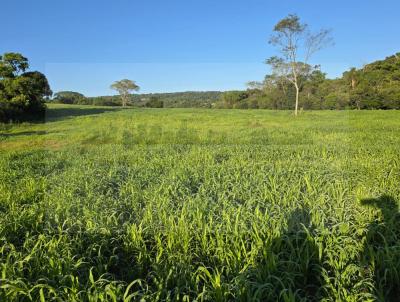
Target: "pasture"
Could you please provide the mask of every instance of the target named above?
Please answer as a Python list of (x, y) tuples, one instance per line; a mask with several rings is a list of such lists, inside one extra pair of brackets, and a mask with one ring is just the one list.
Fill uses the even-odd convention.
[(0, 125), (0, 301), (374, 301), (396, 301), (400, 294), (400, 216), (397, 211), (400, 197), (400, 111), (308, 111), (295, 118), (290, 111), (181, 109), (121, 109), (106, 107), (51, 105), (47, 112), (46, 123)]

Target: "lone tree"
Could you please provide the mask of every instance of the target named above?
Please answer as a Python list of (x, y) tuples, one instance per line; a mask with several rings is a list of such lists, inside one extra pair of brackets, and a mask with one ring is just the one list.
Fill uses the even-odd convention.
[(311, 66), (308, 63), (312, 55), (332, 42), (329, 30), (322, 29), (314, 33), (308, 30), (308, 25), (300, 22), (300, 18), (296, 14), (291, 14), (278, 22), (273, 29), (274, 33), (270, 38), (269, 43), (275, 46), (282, 56), (274, 56), (266, 60), (267, 64), (271, 65), (274, 74), (283, 77), (295, 86), (296, 93), (295, 114), (297, 117), (298, 112), (300, 88), (302, 79), (307, 78), (318, 66)]
[(134, 81), (127, 79), (122, 79), (124, 80), (117, 81), (113, 83), (110, 87), (118, 92), (121, 96), (122, 101), (122, 105), (124, 108), (127, 104), (129, 99), (130, 92), (134, 91), (138, 91), (140, 88)]

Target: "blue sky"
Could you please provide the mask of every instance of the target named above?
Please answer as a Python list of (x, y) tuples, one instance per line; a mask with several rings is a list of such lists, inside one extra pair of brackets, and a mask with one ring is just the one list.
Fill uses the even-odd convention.
[(261, 80), (268, 71), (268, 67), (262, 61), (275, 54), (275, 50), (267, 42), (275, 23), (290, 13), (296, 13), (313, 28), (331, 28), (336, 45), (324, 50), (314, 57), (313, 63), (321, 64), (323, 70), (331, 77), (339, 76), (344, 70), (352, 66), (358, 66), (400, 51), (400, 41), (398, 16), (400, 0), (365, 1), (357, 0), (350, 1), (282, 0), (278, 1), (260, 0), (156, 0), (108, 0), (35, 0), (0, 0), (2, 31), (0, 43), (0, 53), (9, 51), (20, 52), (30, 59), (32, 69), (43, 71), (48, 78), (53, 91), (72, 90), (81, 92), (88, 96), (114, 94), (108, 87), (114, 80), (129, 78), (137, 81), (143, 93), (194, 90), (216, 90), (243, 89), (248, 80)]

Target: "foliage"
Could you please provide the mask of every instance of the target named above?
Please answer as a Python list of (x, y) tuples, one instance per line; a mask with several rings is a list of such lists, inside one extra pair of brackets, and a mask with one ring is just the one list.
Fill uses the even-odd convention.
[(248, 107), (247, 102), (245, 102), (249, 95), (248, 92), (244, 91), (230, 91), (223, 93), (221, 97), (221, 103), (217, 104), (219, 108), (232, 109), (232, 108), (239, 109), (245, 109)]
[[(309, 72), (306, 76), (302, 76), (299, 81), (300, 103), (300, 108), (313, 110), (328, 109), (400, 109), (400, 54), (388, 57), (384, 60), (371, 63), (359, 69), (353, 68), (348, 71), (344, 72), (342, 78), (332, 79), (327, 79), (326, 74), (321, 71), (317, 65), (313, 67), (309, 66)], [(291, 109), (295, 107), (295, 92), (294, 88), (281, 71), (277, 70), (283, 66), (279, 64), (274, 67), (274, 62), (279, 59), (273, 58), (268, 62), (273, 65), (272, 74), (266, 76), (263, 82), (252, 82), (248, 83), (249, 89), (247, 90), (248, 98), (235, 101), (243, 107), (254, 108), (281, 109)], [(222, 97), (217, 107), (224, 107)], [(232, 103), (228, 108), (233, 108)]]
[(6, 53), (0, 57), (0, 122), (16, 121), (20, 121), (44, 118), (45, 110), (44, 98), (51, 96), (52, 93), (46, 78), (41, 72), (25, 72), (29, 68), (28, 59), (17, 53)]
[[(120, 97), (118, 96), (101, 96), (97, 97), (86, 97), (83, 102), (82, 104), (88, 105), (105, 106), (122, 106), (122, 102)], [(133, 105), (132, 99), (132, 95), (130, 95), (130, 101), (128, 101), (127, 105), (129, 106)]]
[(84, 95), (80, 93), (71, 91), (61, 91), (56, 93), (55, 92), (53, 99), (54, 102), (65, 104), (84, 104), (86, 103), (86, 99)]
[(123, 107), (127, 106), (127, 104), (129, 100), (129, 94), (133, 91), (137, 91), (141, 88), (133, 81), (128, 79), (124, 79), (119, 81), (114, 82), (111, 86), (112, 89), (116, 90), (120, 94), (122, 102)]
[(163, 108), (164, 106), (164, 102), (157, 97), (153, 96), (146, 102), (145, 106), (149, 108)]
[(4, 125), (0, 137), (0, 301), (319, 301), (397, 301), (399, 296), (400, 242), (398, 205), (400, 200), (399, 111), (309, 111), (294, 119), (288, 111), (233, 110), (146, 109), (122, 110), (112, 108), (50, 104), (47, 124)]
[(355, 105), (360, 109), (400, 109), (400, 53), (396, 54), (396, 55), (389, 57), (384, 60), (371, 63), (358, 70), (354, 69), (344, 74), (344, 79), (347, 79), (347, 86), (350, 97), (350, 102)]
[[(222, 93), (217, 91), (189, 91), (187, 92), (163, 93), (139, 94), (135, 94), (129, 95), (128, 105), (139, 107), (145, 107), (148, 100), (153, 97), (157, 98), (162, 101), (165, 108), (211, 108), (219, 99)], [(102, 96), (98, 97), (88, 97), (85, 104), (96, 105), (104, 105), (121, 106), (121, 99), (117, 96)]]

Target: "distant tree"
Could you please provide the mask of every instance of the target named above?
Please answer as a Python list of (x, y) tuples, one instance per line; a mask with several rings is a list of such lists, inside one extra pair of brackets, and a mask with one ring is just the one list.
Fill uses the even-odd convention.
[(326, 74), (322, 72), (318, 69), (313, 70), (307, 78), (302, 81), (301, 96), (305, 100), (303, 105), (304, 109), (322, 109), (322, 105), (321, 102), (322, 96), (320, 92), (321, 90), (321, 86), (326, 80)]
[(0, 121), (6, 122), (10, 120), (19, 121), (44, 118), (45, 108), (45, 98), (51, 96), (52, 92), (45, 76), (41, 73), (36, 71), (32, 72), (24, 72), (29, 68), (28, 59), (17, 53), (6, 53), (0, 57)]
[(123, 107), (127, 106), (128, 100), (129, 100), (129, 96), (132, 91), (137, 91), (141, 88), (133, 81), (128, 79), (124, 79), (119, 81), (114, 82), (111, 86), (111, 89), (117, 90), (120, 95), (122, 100), (122, 105)]
[(356, 68), (352, 68), (348, 71), (343, 73), (343, 80), (345, 81), (346, 85), (345, 87), (348, 94), (349, 94), (349, 98), (352, 106), (353, 105), (354, 106), (359, 110), (361, 109), (361, 100), (359, 96), (357, 96), (356, 89), (359, 82), (360, 74), (360, 73)]
[(243, 91), (227, 91), (227, 92), (222, 93), (220, 102), (217, 105), (218, 108), (233, 109), (231, 108), (240, 109), (244, 109), (248, 108), (246, 101), (249, 95), (249, 92)]
[(163, 108), (164, 106), (164, 102), (157, 97), (153, 96), (151, 96), (149, 100), (146, 102), (145, 106), (149, 108)]
[(67, 104), (83, 104), (87, 103), (85, 101), (86, 99), (84, 95), (80, 93), (71, 91), (61, 91), (54, 94), (53, 101), (60, 103)]
[(274, 28), (274, 33), (268, 42), (277, 47), (282, 57), (274, 56), (267, 60), (267, 64), (271, 65), (275, 73), (280, 76), (283, 76), (294, 85), (296, 92), (295, 113), (296, 117), (298, 113), (301, 79), (307, 77), (313, 70), (308, 63), (312, 55), (330, 43), (331, 39), (329, 35), (329, 31), (324, 29), (312, 34), (308, 29), (308, 25), (300, 22), (300, 18), (296, 15), (289, 15), (277, 23)]

